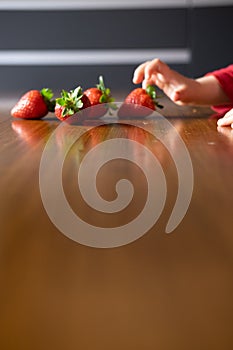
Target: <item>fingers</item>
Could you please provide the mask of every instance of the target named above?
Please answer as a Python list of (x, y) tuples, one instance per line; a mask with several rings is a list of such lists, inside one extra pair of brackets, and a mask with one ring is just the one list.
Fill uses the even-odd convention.
[(142, 82), (144, 78), (144, 72), (146, 65), (150, 62), (145, 62), (143, 63), (137, 67), (134, 73), (133, 79), (133, 83), (136, 84), (138, 84)]
[(217, 123), (219, 127), (220, 126), (231, 126), (233, 129), (233, 109), (231, 109), (231, 110), (227, 112), (223, 118), (219, 119)]
[(145, 79), (150, 79), (154, 73), (155, 74), (156, 74), (161, 72), (161, 68), (165, 66), (166, 66), (166, 64), (158, 59), (155, 59), (147, 63), (146, 67), (145, 65), (145, 69), (144, 76), (145, 74)]
[(143, 80), (142, 84), (142, 88), (145, 89), (146, 89), (148, 85), (155, 85), (156, 83), (156, 79), (152, 77), (153, 78), (145, 79)]
[(133, 78), (133, 83), (137, 84), (142, 82), (143, 88), (145, 88), (149, 85), (152, 84), (156, 84), (156, 74), (160, 72), (164, 68), (168, 66), (163, 62), (158, 59), (153, 59), (155, 60), (145, 62), (136, 68)]
[(219, 126), (217, 126), (217, 131), (222, 134), (230, 138), (231, 141), (233, 141), (233, 129)]

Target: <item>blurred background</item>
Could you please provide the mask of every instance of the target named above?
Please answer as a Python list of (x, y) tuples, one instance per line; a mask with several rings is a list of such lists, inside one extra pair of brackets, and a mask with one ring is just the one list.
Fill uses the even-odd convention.
[(20, 93), (32, 88), (49, 87), (58, 92), (63, 88), (70, 89), (80, 84), (85, 88), (95, 85), (100, 74), (104, 75), (106, 84), (116, 91), (127, 91), (133, 87), (131, 80), (133, 72), (136, 66), (143, 61), (157, 57), (163, 60), (182, 73), (194, 77), (199, 76), (210, 70), (216, 69), (227, 65), (233, 62), (233, 0), (88, 0), (52, 0), (28, 1), (12, 0), (0, 1), (0, 94), (9, 94)]

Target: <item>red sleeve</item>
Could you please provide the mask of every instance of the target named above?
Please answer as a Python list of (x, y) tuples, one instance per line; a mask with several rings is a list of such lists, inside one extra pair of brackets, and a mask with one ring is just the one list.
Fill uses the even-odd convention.
[(229, 110), (233, 108), (233, 64), (230, 65), (224, 68), (208, 73), (207, 75), (213, 75), (218, 81), (220, 85), (230, 100), (230, 103), (225, 105), (216, 106), (212, 106), (212, 108), (216, 111), (220, 113), (225, 113)]

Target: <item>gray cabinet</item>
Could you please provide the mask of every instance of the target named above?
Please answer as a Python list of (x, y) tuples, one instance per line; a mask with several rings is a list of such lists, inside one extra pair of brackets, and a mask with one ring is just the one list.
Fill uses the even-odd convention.
[(142, 61), (158, 56), (180, 72), (192, 76), (198, 76), (208, 71), (228, 64), (233, 61), (233, 5), (229, 2), (223, 6), (207, 6), (210, 1), (203, 1), (200, 7), (200, 1), (164, 1), (151, 0), (144, 3), (144, 8), (137, 8), (137, 0), (134, 6), (125, 6), (114, 8), (79, 9), (49, 8), (44, 7), (27, 9), (19, 8), (2, 8), (0, 3), (0, 90), (19, 91), (47, 86), (55, 90), (68, 89), (80, 84), (85, 88), (96, 83), (99, 74), (104, 74), (107, 83), (114, 89), (127, 90), (132, 88), (131, 78), (135, 67)]

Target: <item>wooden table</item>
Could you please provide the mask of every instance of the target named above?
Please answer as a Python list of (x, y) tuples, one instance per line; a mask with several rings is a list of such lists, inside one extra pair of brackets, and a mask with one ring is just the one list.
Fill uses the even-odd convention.
[[(194, 184), (190, 206), (182, 221), (171, 234), (165, 234), (165, 228), (175, 202), (178, 190), (177, 169), (169, 152), (150, 132), (160, 130), (163, 121), (157, 118), (136, 120), (136, 126), (127, 126), (125, 120), (118, 124), (74, 126), (68, 129), (71, 134), (85, 132), (69, 151), (63, 168), (63, 187), (70, 205), (76, 214), (93, 225), (107, 227), (123, 225), (138, 215), (146, 200), (147, 186), (143, 172), (132, 162), (120, 159), (111, 162), (103, 168), (97, 179), (98, 190), (105, 199), (111, 201), (116, 197), (115, 186), (117, 181), (125, 177), (134, 185), (134, 197), (128, 208), (117, 214), (99, 213), (84, 203), (77, 188), (77, 172), (82, 160), (92, 147), (104, 141), (116, 138), (132, 139), (147, 147), (159, 161), (166, 177), (167, 187), (167, 197), (164, 209), (157, 221), (145, 235), (130, 244), (108, 249), (88, 247), (71, 240), (59, 231), (48, 216), (42, 202), (39, 184), (39, 170), (41, 158), (47, 141), (59, 124), (52, 116), (40, 121), (12, 120), (7, 109), (0, 111), (0, 187), (1, 203), (0, 218), (1, 222), (0, 249), (0, 348), (6, 350), (29, 350), (64, 349), (96, 350), (100, 349), (127, 350), (221, 349), (226, 350), (233, 348), (233, 240), (232, 218), (233, 204), (233, 132), (228, 128), (218, 129), (209, 109), (201, 108), (179, 108), (165, 100), (164, 114), (182, 138), (190, 154), (194, 177)], [(57, 134), (58, 152), (66, 152), (68, 134)], [(133, 161), (145, 161), (145, 167), (151, 166), (136, 148)], [(176, 150), (176, 140), (171, 138), (171, 143)], [(60, 206), (55, 197), (54, 206)], [(52, 166), (47, 170), (50, 177)]]

